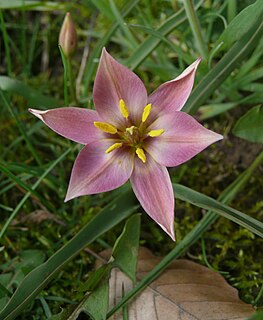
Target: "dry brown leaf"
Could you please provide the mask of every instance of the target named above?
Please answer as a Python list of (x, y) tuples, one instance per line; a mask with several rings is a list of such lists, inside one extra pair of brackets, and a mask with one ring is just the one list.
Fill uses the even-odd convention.
[[(191, 261), (180, 259), (173, 262), (164, 273), (131, 302), (128, 306), (128, 319), (131, 320), (228, 320), (245, 320), (255, 312), (252, 306), (243, 302), (239, 299), (237, 290), (229, 285), (221, 275), (205, 267)], [(133, 286), (131, 280), (120, 271), (113, 268), (110, 280), (110, 289), (109, 306), (110, 310), (123, 296), (123, 288), (125, 292), (130, 291)], [(141, 279), (162, 259), (153, 255), (150, 251), (145, 248), (140, 248), (137, 272), (137, 278)], [(121, 311), (110, 318), (112, 320), (122, 320), (123, 318)], [(109, 253), (105, 252), (101, 255), (108, 259)]]

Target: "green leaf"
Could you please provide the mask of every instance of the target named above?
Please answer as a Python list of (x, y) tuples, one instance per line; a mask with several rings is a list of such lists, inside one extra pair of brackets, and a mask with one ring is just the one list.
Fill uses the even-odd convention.
[[(155, 48), (159, 45), (162, 40), (160, 36), (164, 36), (168, 35), (171, 31), (177, 27), (182, 23), (187, 20), (187, 18), (184, 10), (182, 9), (175, 14), (170, 17), (156, 30), (156, 34), (150, 36), (143, 42), (137, 48), (127, 61), (127, 66), (133, 70), (139, 66)], [(201, 5), (203, 1), (199, 1), (194, 7), (196, 11)], [(157, 38), (156, 36), (157, 32), (159, 36)]]
[(205, 105), (199, 108), (200, 115), (200, 119), (203, 120), (210, 118), (225, 112), (237, 106), (238, 104), (238, 102), (233, 102), (235, 103), (215, 103), (207, 105)]
[(4, 309), (0, 313), (0, 320), (10, 320), (15, 318), (38, 294), (70, 260), (78, 254), (83, 248), (109, 230), (136, 210), (137, 210), (139, 206), (131, 190), (125, 192), (111, 202), (97, 215), (86, 225), (69, 241), (59, 250), (49, 258), (46, 262), (42, 264), (27, 275), (15, 292)]
[(224, 204), (223, 204), (216, 200), (210, 197), (189, 188), (178, 184), (173, 184), (173, 186), (175, 197), (187, 202), (194, 204), (194, 205), (205, 209), (210, 210), (244, 227), (255, 234), (263, 238), (263, 223), (253, 218), (248, 215), (241, 212)]
[[(92, 319), (93, 320), (106, 320), (106, 317), (108, 309), (109, 287), (109, 282), (107, 277), (92, 293), (91, 293), (87, 300), (84, 301), (82, 306), (81, 311), (84, 312), (89, 315)], [(72, 320), (76, 318), (70, 318), (67, 320)]]
[(262, 320), (263, 318), (263, 311), (260, 311), (254, 314), (250, 317), (246, 320)]
[(228, 26), (224, 31), (216, 42), (215, 46), (224, 41), (224, 45), (220, 49), (224, 48), (228, 48), (235, 42), (243, 38), (250, 29), (256, 24), (262, 22), (263, 10), (263, 0), (258, 0), (251, 5), (247, 7), (242, 11), (232, 20)]
[[(120, 302), (119, 302), (108, 312), (107, 317), (111, 317), (115, 312), (125, 305), (160, 275), (173, 261), (187, 251), (189, 247), (195, 243), (201, 237), (204, 232), (208, 230), (211, 225), (215, 222), (218, 216), (214, 211), (208, 211), (207, 213), (196, 225), (174, 248), (174, 249), (167, 254), (160, 263), (153, 268), (129, 293), (124, 296)], [(250, 166), (249, 168), (244, 171), (241, 175), (223, 191), (219, 197), (219, 200), (223, 203), (227, 203), (233, 199), (240, 190), (244, 187), (246, 183), (249, 179), (256, 168), (262, 163), (263, 159), (263, 152), (261, 152)]]
[(256, 106), (250, 110), (238, 120), (233, 130), (233, 134), (239, 137), (247, 140), (252, 142), (263, 143), (263, 106)]
[(257, 45), (259, 40), (262, 35), (263, 29), (263, 22), (259, 23), (261, 24), (255, 23), (249, 32), (242, 38), (234, 44), (231, 48), (224, 56), (216, 65), (203, 79), (198, 85), (193, 92), (185, 105), (182, 110), (182, 111), (193, 114), (198, 110), (199, 106), (203, 104), (206, 100), (224, 81), (238, 65), (253, 49)]
[(113, 265), (121, 269), (126, 275), (130, 277), (133, 282), (137, 281), (136, 280), (136, 266), (137, 262), (139, 241), (140, 233), (140, 226), (141, 216), (142, 215), (138, 214), (131, 217), (126, 223), (122, 233), (115, 243), (112, 254), (113, 259), (114, 257)]
[(80, 291), (93, 291), (100, 281), (105, 278), (105, 275), (107, 275), (109, 271), (112, 267), (112, 264), (110, 263), (103, 265), (90, 274), (87, 281), (77, 290)]
[(33, 89), (18, 80), (16, 80), (6, 76), (0, 76), (0, 88), (1, 90), (16, 94), (22, 96), (26, 99), (28, 100), (28, 107), (34, 107), (38, 105), (38, 106), (45, 107), (54, 107), (59, 105), (59, 103), (56, 99), (49, 97), (48, 97)]
[(57, 10), (65, 8), (65, 4), (59, 4), (58, 2), (44, 1), (24, 0), (11, 0), (13, 1), (7, 0), (1, 0), (0, 3), (0, 9), (17, 9), (26, 10), (24, 9), (31, 10), (33, 9), (38, 10)]

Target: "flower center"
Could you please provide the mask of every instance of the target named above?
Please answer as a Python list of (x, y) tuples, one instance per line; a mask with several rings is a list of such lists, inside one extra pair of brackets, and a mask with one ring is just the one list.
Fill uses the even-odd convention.
[(130, 125), (130, 121), (128, 121), (129, 115), (129, 110), (123, 99), (120, 99), (119, 105), (120, 111), (122, 115), (127, 121), (128, 126), (124, 129), (120, 130), (114, 126), (108, 123), (104, 122), (94, 122), (94, 126), (99, 129), (109, 134), (113, 135), (116, 142), (109, 147), (104, 153), (109, 153), (113, 151), (122, 147), (128, 147), (133, 149), (135, 153), (142, 162), (146, 163), (147, 158), (144, 149), (144, 140), (149, 137), (157, 137), (164, 133), (164, 129), (151, 130), (147, 130), (144, 124), (148, 118), (150, 114), (151, 110), (151, 104), (146, 105), (143, 111), (141, 119), (141, 123), (139, 127), (132, 125)]

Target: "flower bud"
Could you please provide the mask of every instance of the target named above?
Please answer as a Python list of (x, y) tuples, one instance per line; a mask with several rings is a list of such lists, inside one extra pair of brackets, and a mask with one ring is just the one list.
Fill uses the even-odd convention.
[(60, 31), (59, 38), (59, 45), (60, 45), (62, 49), (64, 54), (68, 57), (73, 54), (77, 46), (77, 36), (76, 29), (70, 14), (68, 11), (64, 19), (63, 24)]

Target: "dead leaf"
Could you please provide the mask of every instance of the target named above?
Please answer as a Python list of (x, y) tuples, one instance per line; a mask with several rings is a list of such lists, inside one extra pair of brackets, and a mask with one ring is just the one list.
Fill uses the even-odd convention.
[[(252, 306), (241, 301), (238, 296), (238, 292), (235, 288), (231, 287), (221, 275), (203, 266), (188, 260), (180, 259), (173, 262), (166, 271), (139, 295), (128, 305), (128, 319), (131, 320), (228, 320), (245, 320), (255, 312)], [(110, 285), (109, 310), (119, 301), (123, 295), (123, 288), (126, 293), (132, 289), (133, 285), (130, 279), (117, 269), (113, 269), (111, 274)], [(137, 278), (141, 279), (162, 259), (153, 255), (150, 251), (145, 248), (140, 248), (137, 272)], [(119, 320), (124, 319), (120, 310), (109, 319), (114, 320)], [(101, 256), (108, 258), (110, 253), (104, 252)]]

